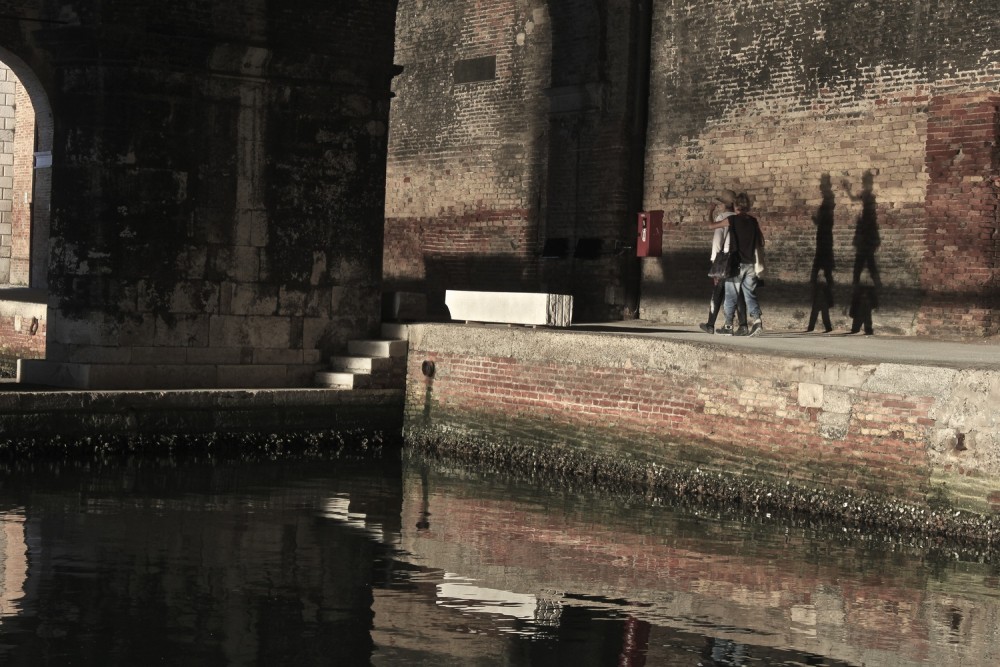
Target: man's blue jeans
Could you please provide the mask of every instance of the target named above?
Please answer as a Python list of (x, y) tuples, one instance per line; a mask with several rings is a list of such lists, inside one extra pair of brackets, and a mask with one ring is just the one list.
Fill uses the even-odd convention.
[(741, 263), (739, 273), (726, 281), (726, 289), (724, 307), (725, 324), (731, 325), (739, 294), (742, 290), (747, 306), (747, 310), (751, 320), (758, 320), (761, 316), (761, 311), (757, 300), (756, 291), (758, 280), (753, 263)]

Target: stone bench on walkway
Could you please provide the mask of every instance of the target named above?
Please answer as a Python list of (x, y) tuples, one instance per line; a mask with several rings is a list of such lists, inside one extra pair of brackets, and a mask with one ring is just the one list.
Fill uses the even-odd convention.
[(541, 293), (513, 292), (498, 292), (447, 290), (445, 301), (453, 320), (471, 322), (481, 322), (564, 327), (570, 326), (572, 318), (573, 299), (571, 295)]

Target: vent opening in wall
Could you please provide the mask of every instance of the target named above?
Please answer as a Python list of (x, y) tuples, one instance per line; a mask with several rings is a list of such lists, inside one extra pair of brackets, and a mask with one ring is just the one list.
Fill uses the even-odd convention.
[(459, 84), (486, 81), (493, 81), (496, 77), (496, 55), (488, 56), (457, 61), (454, 66), (454, 83)]

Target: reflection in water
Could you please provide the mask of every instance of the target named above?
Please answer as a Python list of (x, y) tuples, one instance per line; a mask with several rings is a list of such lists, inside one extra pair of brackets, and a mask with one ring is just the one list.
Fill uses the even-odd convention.
[(6, 617), (16, 615), (18, 611), (17, 603), (22, 599), (27, 575), (27, 547), (23, 513), (7, 511), (0, 513), (0, 623)]
[(548, 489), (542, 484), (503, 481), (421, 461), (272, 462), (261, 464), (136, 464), (58, 468), (45, 476), (14, 470), (3, 474), (0, 503), (22, 510), (0, 515), (3, 555), (0, 660), (4, 664), (177, 665), (706, 665), (796, 664), (995, 665), (1000, 618), (997, 572), (989, 565), (929, 560), (927, 553), (888, 542), (879, 544), (813, 534), (807, 525), (776, 525), (764, 518), (729, 519), (695, 510), (656, 506), (650, 502)]
[[(540, 600), (533, 594), (519, 594), (508, 591), (486, 588), (476, 585), (474, 581), (446, 572), (442, 583), (437, 584), (437, 603), (441, 606), (459, 610), (465, 613), (476, 613), (515, 618), (536, 623), (539, 619), (538, 611), (540, 606)], [(543, 616), (543, 624), (547, 626), (557, 624), (558, 616), (546, 612)], [(542, 608), (547, 608), (543, 603)]]

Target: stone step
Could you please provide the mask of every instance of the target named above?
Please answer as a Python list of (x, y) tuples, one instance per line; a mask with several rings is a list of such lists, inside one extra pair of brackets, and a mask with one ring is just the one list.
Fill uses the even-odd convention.
[(344, 355), (330, 357), (330, 365), (332, 370), (336, 372), (349, 372), (359, 374), (369, 374), (387, 370), (391, 368), (392, 362), (390, 357), (379, 357)]
[(363, 388), (371, 384), (372, 376), (368, 374), (331, 371), (319, 371), (314, 376), (314, 386), (340, 389), (352, 389)]
[(369, 339), (365, 340), (352, 340), (348, 342), (348, 351), (350, 355), (376, 357), (400, 357), (406, 355), (408, 347), (408, 341), (396, 339), (382, 340)]

